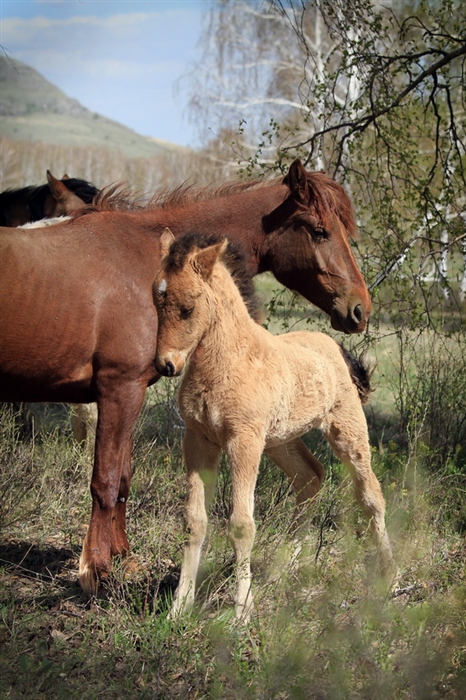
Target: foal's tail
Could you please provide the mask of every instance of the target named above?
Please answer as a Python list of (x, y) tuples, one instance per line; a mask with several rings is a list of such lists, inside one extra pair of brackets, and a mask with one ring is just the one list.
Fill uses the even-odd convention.
[(363, 355), (357, 358), (341, 345), (339, 345), (341, 352), (349, 370), (351, 378), (357, 389), (362, 404), (367, 403), (370, 393), (374, 390), (371, 384), (371, 377), (374, 370), (365, 361)]

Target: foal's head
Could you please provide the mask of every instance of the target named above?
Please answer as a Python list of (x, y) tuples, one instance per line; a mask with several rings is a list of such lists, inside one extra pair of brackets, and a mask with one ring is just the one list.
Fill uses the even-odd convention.
[(181, 373), (190, 355), (198, 345), (212, 317), (211, 312), (213, 302), (212, 291), (209, 284), (215, 265), (220, 258), (227, 266), (252, 316), (255, 317), (258, 306), (252, 281), (246, 274), (242, 255), (239, 248), (226, 239), (219, 240), (217, 236), (207, 236), (192, 234), (187, 234), (176, 240), (168, 227), (161, 236), (161, 269), (155, 280), (153, 287), (153, 294), (159, 320), (156, 358), (155, 363), (158, 371), (165, 376), (175, 376)]

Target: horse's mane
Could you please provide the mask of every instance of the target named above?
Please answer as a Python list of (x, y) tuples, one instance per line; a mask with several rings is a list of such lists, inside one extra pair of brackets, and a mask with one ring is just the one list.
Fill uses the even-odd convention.
[(43, 208), (46, 197), (50, 193), (49, 186), (46, 184), (38, 186), (29, 186), (22, 188), (8, 189), (0, 194), (0, 225), (5, 226), (9, 226), (8, 217), (8, 212), (9, 208), (18, 202), (23, 203), (28, 206), (32, 218), (43, 218)]
[[(196, 202), (202, 202), (222, 198), (252, 190), (268, 188), (283, 183), (284, 179), (280, 176), (269, 180), (232, 181), (215, 186), (209, 185), (202, 187), (193, 186), (185, 183), (170, 190), (164, 189), (152, 196), (146, 204), (143, 195), (139, 193), (135, 195), (121, 183), (111, 185), (100, 191), (91, 205), (76, 213), (75, 217), (84, 215), (91, 212), (112, 211), (145, 211), (174, 208)], [(334, 213), (338, 216), (350, 236), (355, 235), (356, 225), (351, 200), (342, 186), (325, 173), (321, 172), (306, 173), (310, 192), (310, 206), (314, 208), (317, 216), (324, 226), (330, 226)]]
[(68, 178), (61, 181), (67, 189), (73, 192), (78, 197), (83, 200), (85, 204), (90, 204), (99, 191), (92, 183), (76, 178)]
[(353, 207), (351, 200), (349, 196), (343, 187), (324, 172), (307, 173), (307, 179), (311, 194), (311, 204), (315, 209), (318, 218), (325, 227), (330, 227), (333, 215), (336, 214), (348, 233), (349, 237), (354, 237), (357, 229)]
[[(48, 184), (34, 186), (28, 186), (21, 188), (10, 188), (0, 193), (0, 226), (9, 226), (8, 209), (16, 203), (20, 203), (28, 206), (31, 218), (34, 221), (42, 219), (45, 200), (50, 193), (50, 189)], [(90, 204), (95, 196), (99, 191), (96, 187), (87, 181), (75, 178), (68, 178), (61, 181), (67, 189), (71, 191), (79, 197), (86, 204)]]
[[(252, 278), (247, 271), (246, 259), (240, 247), (236, 242), (229, 240), (226, 248), (221, 255), (220, 259), (231, 275), (252, 318), (257, 321), (261, 319), (260, 308), (260, 302), (257, 296)], [(223, 236), (194, 233), (187, 233), (174, 241), (171, 245), (165, 264), (167, 271), (175, 271), (183, 268), (190, 253), (198, 249), (203, 249), (225, 240)]]

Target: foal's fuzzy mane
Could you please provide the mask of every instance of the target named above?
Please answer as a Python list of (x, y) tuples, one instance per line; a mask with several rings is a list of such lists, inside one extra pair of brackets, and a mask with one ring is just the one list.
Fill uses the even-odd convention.
[[(93, 203), (79, 212), (75, 216), (98, 211), (131, 211), (135, 212), (174, 208), (192, 203), (224, 198), (252, 190), (265, 189), (287, 181), (282, 176), (269, 180), (233, 181), (214, 186), (198, 187), (184, 184), (170, 190), (165, 189), (157, 193), (144, 205), (142, 195), (132, 193), (121, 184), (115, 184), (103, 189), (96, 197)], [(307, 172), (307, 178), (310, 194), (310, 205), (315, 211), (317, 216), (324, 226), (329, 225), (334, 214), (338, 216), (350, 236), (355, 236), (356, 226), (351, 200), (342, 186), (324, 172)]]
[[(258, 322), (261, 318), (260, 305), (251, 276), (247, 273), (246, 259), (240, 247), (236, 242), (229, 240), (226, 248), (220, 256), (220, 260), (228, 270), (231, 275), (252, 318)], [(216, 244), (224, 240), (223, 236), (192, 233), (188, 233), (175, 240), (171, 245), (164, 266), (167, 272), (181, 270), (186, 263), (188, 256), (193, 252)]]

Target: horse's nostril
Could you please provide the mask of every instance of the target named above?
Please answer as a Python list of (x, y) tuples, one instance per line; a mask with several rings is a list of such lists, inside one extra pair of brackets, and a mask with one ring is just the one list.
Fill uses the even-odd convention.
[(175, 367), (172, 362), (168, 361), (165, 366), (165, 372), (166, 376), (174, 376), (175, 374)]
[(359, 324), (360, 323), (364, 320), (364, 313), (361, 304), (357, 304), (359, 305), (356, 305), (353, 311), (353, 315)]

